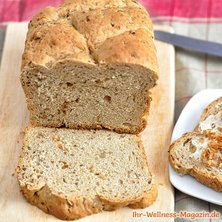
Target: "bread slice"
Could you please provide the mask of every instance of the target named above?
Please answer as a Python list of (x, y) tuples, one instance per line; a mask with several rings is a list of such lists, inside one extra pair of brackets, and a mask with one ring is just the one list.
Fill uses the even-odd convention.
[(222, 134), (222, 97), (219, 98), (208, 105), (204, 110), (200, 118), (199, 123), (196, 128), (196, 130), (202, 132), (211, 130), (210, 131), (212, 132)]
[(127, 134), (119, 134), (104, 130), (84, 130), (58, 129), (34, 127), (29, 127), (26, 131), (23, 148), (23, 152), (18, 164), (17, 173), (19, 183), (23, 194), (31, 204), (35, 205), (47, 213), (52, 214), (61, 219), (69, 220), (81, 218), (105, 210), (113, 210), (128, 205), (133, 208), (144, 208), (152, 204), (155, 200), (157, 196), (157, 189), (152, 180), (152, 177), (148, 169), (145, 153), (138, 136)]
[(170, 153), (169, 158), (172, 166), (180, 175), (189, 174), (195, 177), (199, 181), (204, 184), (218, 191), (222, 191), (222, 97), (221, 97), (209, 104), (204, 110), (201, 116), (198, 124), (193, 132), (190, 132), (183, 135), (170, 146)]
[(170, 147), (170, 154), (169, 158), (171, 165), (180, 175), (189, 174), (196, 178), (200, 182), (218, 191), (222, 192), (222, 135), (217, 138), (207, 137), (207, 136), (197, 132), (190, 132), (185, 134), (180, 138), (173, 143)]
[(156, 83), (158, 70), (152, 23), (146, 11), (137, 1), (129, 0), (99, 0), (94, 1), (88, 0), (71, 0), (56, 8), (52, 7), (47, 8), (33, 18), (29, 25), (21, 69), (21, 81), (27, 100), (31, 123), (36, 126), (79, 128), (87, 129), (92, 128), (105, 128), (114, 130), (118, 132), (138, 133), (144, 129), (146, 124), (146, 117), (148, 113), (150, 104), (149, 91)]

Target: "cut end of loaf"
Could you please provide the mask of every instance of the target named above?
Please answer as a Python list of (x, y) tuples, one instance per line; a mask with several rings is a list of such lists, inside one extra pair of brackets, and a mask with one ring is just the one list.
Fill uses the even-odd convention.
[(129, 133), (139, 133), (146, 127), (146, 116), (149, 111), (150, 102), (149, 93), (149, 88), (153, 86), (154, 82), (148, 75), (144, 75), (144, 68), (139, 66), (135, 67), (130, 65), (112, 65), (99, 67), (91, 66), (87, 67), (71, 62), (53, 68), (52, 70), (44, 69), (35, 69), (23, 71), (21, 81), (27, 97), (28, 105), (30, 112), (30, 119), (32, 124), (38, 126), (78, 128), (86, 129), (95, 128), (104, 128), (114, 130), (118, 132)]
[(130, 205), (143, 208), (153, 203), (156, 197), (156, 191), (153, 187), (152, 181), (152, 177), (149, 171), (143, 149), (138, 139), (135, 135), (125, 134), (118, 134), (113, 132), (102, 130), (79, 130), (57, 129), (43, 128), (37, 127), (27, 129), (23, 149), (23, 153), (20, 159), (18, 167), (18, 178), (21, 189), (24, 195), (30, 203), (37, 206), (41, 209), (62, 219), (77, 219), (104, 210), (112, 210), (124, 206)]

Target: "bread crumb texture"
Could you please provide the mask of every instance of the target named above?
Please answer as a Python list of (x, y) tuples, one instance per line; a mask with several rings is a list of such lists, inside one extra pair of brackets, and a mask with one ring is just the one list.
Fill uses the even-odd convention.
[(80, 130), (31, 127), (26, 130), (22, 156), (20, 158), (17, 170), (18, 179), (22, 192), (29, 202), (46, 212), (54, 215), (59, 218), (69, 220), (76, 219), (105, 210), (113, 210), (128, 205), (133, 208), (143, 208), (149, 206), (155, 201), (157, 194), (157, 190), (152, 181), (152, 177), (149, 171), (143, 148), (138, 137), (130, 134), (119, 134), (104, 130)]

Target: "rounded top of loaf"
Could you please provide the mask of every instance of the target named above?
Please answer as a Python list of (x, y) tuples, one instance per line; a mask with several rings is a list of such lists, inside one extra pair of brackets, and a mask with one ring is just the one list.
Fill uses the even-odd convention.
[(123, 64), (130, 64), (142, 66), (147, 68), (148, 72), (153, 74), (155, 79), (158, 72), (158, 68), (156, 55), (156, 51), (153, 40), (153, 30), (152, 23), (146, 10), (135, 0), (68, 0), (59, 7), (50, 7), (46, 8), (34, 17), (30, 22), (23, 55), (22, 70), (36, 66), (40, 66), (49, 69), (60, 63), (70, 62), (79, 63), (85, 65), (104, 65), (112, 63)]

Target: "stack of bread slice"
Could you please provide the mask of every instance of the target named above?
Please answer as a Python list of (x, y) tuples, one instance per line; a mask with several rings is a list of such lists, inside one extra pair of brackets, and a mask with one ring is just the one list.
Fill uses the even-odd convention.
[(29, 26), (22, 63), (21, 81), (25, 94), (30, 115), (31, 126), (26, 129), (22, 152), (17, 169), (19, 182), (22, 192), (29, 202), (46, 212), (54, 215), (62, 219), (76, 219), (105, 210), (112, 210), (127, 205), (133, 208), (145, 208), (155, 201), (158, 192), (149, 171), (144, 149), (138, 134), (145, 128), (151, 99), (149, 91), (156, 83), (158, 71), (156, 52), (153, 40), (153, 30), (151, 21), (145, 9), (136, 0), (71, 0), (58, 7), (50, 7), (45, 9), (32, 19)]
[(200, 182), (218, 191), (222, 192), (222, 97), (221, 97), (209, 104), (204, 110), (201, 116), (198, 124), (195, 128), (193, 132), (189, 132), (185, 134), (180, 138), (173, 143), (170, 148), (170, 162), (172, 166), (180, 175), (189, 174), (196, 178)]

